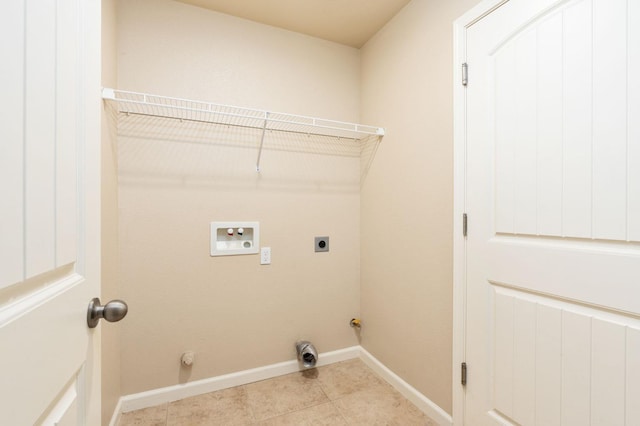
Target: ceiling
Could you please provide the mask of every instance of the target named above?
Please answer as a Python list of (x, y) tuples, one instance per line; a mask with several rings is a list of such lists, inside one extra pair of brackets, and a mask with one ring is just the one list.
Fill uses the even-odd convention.
[(181, 2), (246, 19), (350, 46), (360, 48), (401, 9), (411, 0), (176, 0)]

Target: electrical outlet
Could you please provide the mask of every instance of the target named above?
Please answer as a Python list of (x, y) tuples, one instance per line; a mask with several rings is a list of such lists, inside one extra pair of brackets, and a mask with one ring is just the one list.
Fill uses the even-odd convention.
[(328, 252), (329, 250), (329, 239), (328, 235), (323, 237), (315, 237), (314, 242), (314, 246), (315, 252)]
[(260, 251), (260, 261), (261, 265), (267, 265), (271, 264), (271, 248), (269, 247), (262, 247)]

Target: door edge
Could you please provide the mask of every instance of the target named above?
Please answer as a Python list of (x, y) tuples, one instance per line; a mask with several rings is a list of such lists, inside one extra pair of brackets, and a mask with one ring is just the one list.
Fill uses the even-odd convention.
[(463, 232), (463, 214), (467, 213), (465, 200), (466, 188), (466, 86), (462, 80), (462, 64), (466, 64), (466, 29), (482, 19), (510, 0), (483, 0), (453, 22), (453, 28), (453, 135), (454, 167), (453, 246), (453, 304), (452, 393), (453, 411), (452, 416), (454, 425), (463, 425), (465, 421), (465, 389), (462, 383), (462, 363), (466, 361), (466, 328), (465, 324), (466, 312), (466, 237)]

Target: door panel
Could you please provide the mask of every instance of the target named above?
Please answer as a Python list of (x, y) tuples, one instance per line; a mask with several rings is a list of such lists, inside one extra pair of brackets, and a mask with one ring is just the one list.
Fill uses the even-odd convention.
[(626, 22), (626, 1), (594, 2), (582, 0), (546, 15), (497, 46), (497, 52), (489, 55), (489, 65), (495, 69), (496, 161), (496, 230), (505, 233), (590, 238), (624, 241), (633, 240), (627, 231), (627, 200), (638, 196), (628, 188), (627, 172), (636, 156), (635, 151), (628, 153), (627, 148), (638, 143), (628, 134), (628, 99), (636, 94), (631, 90), (627, 94), (627, 38), (634, 44), (633, 34), (628, 34)]
[[(627, 327), (623, 324), (618, 324), (600, 319), (596, 317), (591, 320), (591, 350), (592, 354), (591, 367), (591, 423), (601, 425), (624, 424), (625, 410), (625, 371), (626, 357), (625, 344)], [(629, 355), (639, 357), (640, 353)]]
[(41, 423), (45, 425), (64, 426), (72, 426), (82, 424), (82, 420), (78, 417), (78, 381), (74, 380), (62, 394), (58, 400), (54, 403), (54, 407), (43, 422)]
[(11, 0), (4, 3), (0, 21), (2, 68), (5, 86), (1, 112), (0, 199), (0, 260), (0, 339), (3, 349), (0, 353), (0, 425), (56, 424), (95, 424), (99, 410), (99, 366), (94, 357), (98, 342), (95, 332), (88, 329), (86, 319), (88, 302), (99, 294), (99, 156), (99, 33), (100, 29), (99, 2), (79, 0), (47, 0), (41, 1)]
[(556, 183), (563, 190), (562, 205), (562, 233), (552, 235), (587, 238), (591, 237), (592, 179), (591, 167), (592, 157), (591, 143), (592, 137), (592, 127), (587, 125), (592, 109), (592, 50), (592, 32), (590, 26), (592, 18), (590, 1), (581, 1), (563, 8), (561, 16), (563, 27), (562, 39), (555, 42), (563, 47), (563, 67), (561, 71), (563, 86), (562, 98), (558, 100), (563, 106), (563, 138), (561, 142), (563, 149), (563, 171), (562, 180)]
[(640, 330), (640, 321), (563, 301), (523, 292), (493, 284), (495, 310), (493, 323), (495, 328), (494, 360), (496, 400), (494, 409), (503, 417), (524, 425), (535, 424), (545, 425), (560, 424), (624, 424), (625, 401), (635, 396), (634, 391), (625, 389), (627, 364), (635, 364), (640, 357), (639, 348), (625, 343), (634, 340)]
[(56, 13), (54, 0), (47, 0), (40, 2), (27, 1), (25, 11), (26, 32), (25, 37), (25, 101), (24, 123), (25, 133), (24, 145), (25, 153), (24, 169), (25, 183), (25, 246), (26, 278), (30, 278), (53, 269), (55, 265), (55, 215), (55, 182), (54, 178), (55, 169), (56, 97), (55, 65), (56, 61)]
[(56, 197), (55, 224), (56, 244), (55, 248), (56, 258), (55, 266), (58, 267), (72, 263), (77, 257), (77, 244), (75, 236), (78, 228), (77, 218), (78, 214), (77, 179), (78, 161), (77, 155), (76, 133), (79, 125), (78, 120), (79, 97), (77, 93), (78, 87), (78, 80), (81, 74), (76, 58), (78, 54), (79, 44), (77, 33), (78, 11), (73, 1), (57, 1), (57, 9), (58, 23), (56, 28), (57, 50), (56, 73), (56, 91), (63, 96), (58, 95), (56, 99), (56, 124), (55, 191)]
[(13, 84), (6, 84), (2, 92), (8, 101), (0, 102), (0, 130), (2, 137), (2, 155), (0, 155), (0, 168), (2, 175), (0, 182), (0, 213), (3, 217), (0, 221), (0, 258), (3, 264), (0, 268), (0, 289), (24, 279), (24, 245), (23, 230), (24, 220), (23, 161), (24, 157), (23, 142), (24, 132), (23, 119), (24, 101), (23, 97), (24, 83), (24, 39), (13, 35), (24, 34), (24, 7), (20, 2), (10, 1), (3, 5), (3, 13), (0, 13), (0, 27), (12, 35), (13, 39), (11, 43), (3, 41), (0, 45), (0, 67), (2, 74)]
[(558, 308), (536, 303), (536, 314), (535, 377), (536, 389), (535, 400), (535, 416), (537, 423), (552, 426), (561, 425), (562, 377), (562, 310)]
[(510, 0), (467, 29), (466, 40), (469, 81), (466, 91), (466, 211), (470, 220), (466, 247), (466, 361), (468, 365), (465, 417), (467, 424), (575, 425), (634, 424), (637, 414), (626, 407), (639, 393), (628, 374), (637, 374), (638, 346), (636, 341), (640, 327), (640, 244), (635, 229), (635, 204), (640, 186), (631, 182), (640, 166), (632, 114), (640, 87), (628, 78), (628, 66), (637, 54), (629, 49), (638, 42), (635, 27), (640, 26), (640, 16), (633, 9), (631, 0), (604, 0), (540, 1)]
[(627, 352), (626, 359), (626, 424), (631, 425), (636, 424), (640, 424), (640, 404), (636, 403), (640, 400), (640, 357), (632, 355), (640, 353), (640, 330), (634, 329), (627, 329), (627, 335), (626, 348)]
[(6, 322), (0, 324), (0, 336), (10, 351), (3, 351), (2, 358), (3, 365), (12, 367), (3, 369), (3, 380), (0, 386), (1, 404), (5, 405), (1, 411), (2, 424), (36, 424), (38, 419), (51, 408), (52, 402), (56, 400), (66, 384), (76, 379), (87, 355), (88, 337), (86, 330), (81, 329), (78, 325), (86, 311), (78, 299), (84, 293), (83, 289), (86, 285), (84, 278), (78, 275), (64, 277), (57, 277), (40, 291), (40, 298), (33, 294), (24, 297), (23, 301), (5, 310)]
[[(496, 104), (496, 108), (515, 107), (515, 134), (505, 134), (507, 142), (513, 142), (514, 158), (509, 160), (513, 163), (513, 179), (515, 188), (514, 199), (514, 232), (518, 234), (537, 234), (536, 200), (537, 150), (536, 96), (537, 88), (535, 84), (517, 84), (517, 81), (536, 81), (537, 61), (537, 55), (533, 54), (537, 47), (537, 33), (531, 29), (520, 36), (514, 46), (515, 54), (515, 69), (506, 71), (513, 75), (510, 79), (514, 89), (516, 101), (514, 105), (502, 104)], [(499, 91), (502, 86), (501, 81), (496, 81), (496, 87)], [(513, 81), (514, 76), (517, 80)]]
[(590, 401), (591, 383), (590, 376), (583, 373), (590, 370), (591, 362), (591, 322), (589, 316), (562, 310), (562, 370), (561, 374), (562, 380), (562, 397), (561, 401), (562, 425), (590, 425)]
[(563, 15), (557, 14), (541, 22), (537, 29), (537, 63), (545, 65), (537, 67), (537, 82), (536, 89), (537, 99), (536, 120), (537, 148), (536, 152), (537, 176), (536, 210), (537, 214), (537, 233), (544, 235), (562, 235), (563, 185), (563, 105), (562, 101), (563, 87), (563, 45), (556, 40), (562, 39), (563, 23)]
[[(640, 116), (640, 79), (636, 78), (636, 70), (640, 69), (640, 25), (636, 24), (640, 21), (640, 2), (628, 1), (628, 29), (627, 64), (628, 76), (634, 76), (628, 79), (627, 83), (629, 87), (627, 102), (628, 132), (628, 164), (640, 164), (640, 120), (636, 119)], [(627, 181), (628, 187), (628, 224), (629, 240), (640, 241), (640, 167), (627, 167), (628, 177)]]
[(592, 115), (593, 137), (593, 225), (592, 238), (618, 240), (627, 240), (627, 213), (626, 209), (627, 191), (627, 84), (627, 0), (593, 0), (593, 82), (593, 108)]

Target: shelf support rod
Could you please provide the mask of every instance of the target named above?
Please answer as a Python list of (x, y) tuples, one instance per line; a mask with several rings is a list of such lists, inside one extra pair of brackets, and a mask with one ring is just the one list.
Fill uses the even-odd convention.
[(256, 163), (256, 171), (260, 173), (260, 165), (261, 155), (263, 147), (264, 139), (266, 131), (266, 127), (268, 122), (269, 112), (265, 112), (264, 124), (263, 125), (261, 138), (260, 143), (259, 150)]

